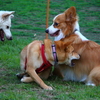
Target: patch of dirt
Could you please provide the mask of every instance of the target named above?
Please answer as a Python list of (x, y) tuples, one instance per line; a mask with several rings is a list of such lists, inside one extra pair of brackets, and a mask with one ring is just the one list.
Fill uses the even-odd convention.
[(4, 68), (0, 68), (0, 74), (5, 71), (7, 70)]
[(90, 16), (85, 18), (90, 21), (90, 20), (95, 21), (99, 19), (97, 16)]
[(100, 7), (91, 6), (93, 7), (89, 7), (88, 10), (93, 11), (100, 11)]

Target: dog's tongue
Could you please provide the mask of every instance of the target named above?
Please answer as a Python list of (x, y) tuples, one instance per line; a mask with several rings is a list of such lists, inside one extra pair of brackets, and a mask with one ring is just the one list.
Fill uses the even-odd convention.
[(0, 29), (0, 37), (1, 41), (4, 41), (4, 33), (2, 29)]
[(51, 36), (54, 37), (52, 36), (57, 36), (57, 34), (53, 33), (55, 34), (50, 34), (50, 36)]
[(52, 36), (58, 36), (59, 34), (59, 32), (61, 30), (59, 30), (54, 33), (49, 35)]

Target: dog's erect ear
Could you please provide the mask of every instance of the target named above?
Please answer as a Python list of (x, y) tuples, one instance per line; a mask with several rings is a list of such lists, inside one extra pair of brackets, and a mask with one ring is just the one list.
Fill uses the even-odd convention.
[(4, 20), (8, 18), (9, 16), (14, 17), (13, 13), (15, 12), (13, 11), (12, 11), (8, 13), (5, 12), (2, 16), (3, 21)]
[(11, 15), (10, 15), (12, 19), (14, 17), (13, 13), (15, 13), (15, 11), (11, 11)]
[(77, 15), (76, 13), (76, 9), (73, 5), (72, 7), (68, 8), (65, 12), (66, 21), (71, 21), (75, 20)]
[(11, 11), (11, 14), (15, 13), (15, 11)]

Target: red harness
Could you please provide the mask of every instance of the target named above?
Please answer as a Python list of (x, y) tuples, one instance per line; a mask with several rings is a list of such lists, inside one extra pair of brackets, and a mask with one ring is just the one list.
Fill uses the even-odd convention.
[[(37, 73), (39, 73), (48, 68), (52, 66), (52, 64), (46, 59), (44, 50), (45, 50), (44, 44), (42, 44), (41, 47), (41, 53), (43, 61), (43, 64), (37, 69), (36, 70)], [(25, 60), (25, 69), (26, 71), (27, 58)]]
[(43, 61), (43, 64), (39, 67), (41, 68), (36, 69), (37, 74), (38, 73), (41, 72), (46, 69), (53, 66), (52, 65), (49, 61), (48, 62), (45, 56), (45, 52), (44, 51), (45, 49), (44, 44), (42, 44), (41, 49), (41, 53)]

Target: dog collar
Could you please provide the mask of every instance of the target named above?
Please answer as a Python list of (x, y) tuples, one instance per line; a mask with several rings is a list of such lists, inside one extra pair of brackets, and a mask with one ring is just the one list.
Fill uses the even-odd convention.
[(58, 62), (58, 60), (56, 50), (55, 44), (53, 44), (52, 47), (52, 51), (54, 59), (54, 64), (55, 66)]
[[(41, 46), (41, 54), (43, 61), (42, 65), (38, 68), (36, 70), (37, 73), (39, 73), (46, 69), (53, 66), (52, 65), (46, 58), (45, 55), (45, 47), (43, 43)], [(54, 59), (54, 63), (55, 61), (54, 65), (57, 64), (58, 61), (57, 56), (55, 44), (53, 44), (52, 47), (52, 51)], [(27, 56), (25, 60), (25, 65), (24, 69), (26, 70), (27, 58)]]
[[(41, 72), (46, 69), (53, 66), (52, 65), (46, 58), (45, 55), (45, 50), (44, 52), (45, 48), (44, 44), (42, 44), (41, 47), (41, 53), (43, 61), (43, 64), (39, 67), (41, 68), (36, 69), (37, 74), (38, 73)], [(55, 66), (58, 62), (58, 60), (56, 50), (55, 44), (53, 44), (52, 47), (52, 51), (54, 59), (54, 64)]]
[(78, 31), (78, 29), (75, 29), (74, 32)]

